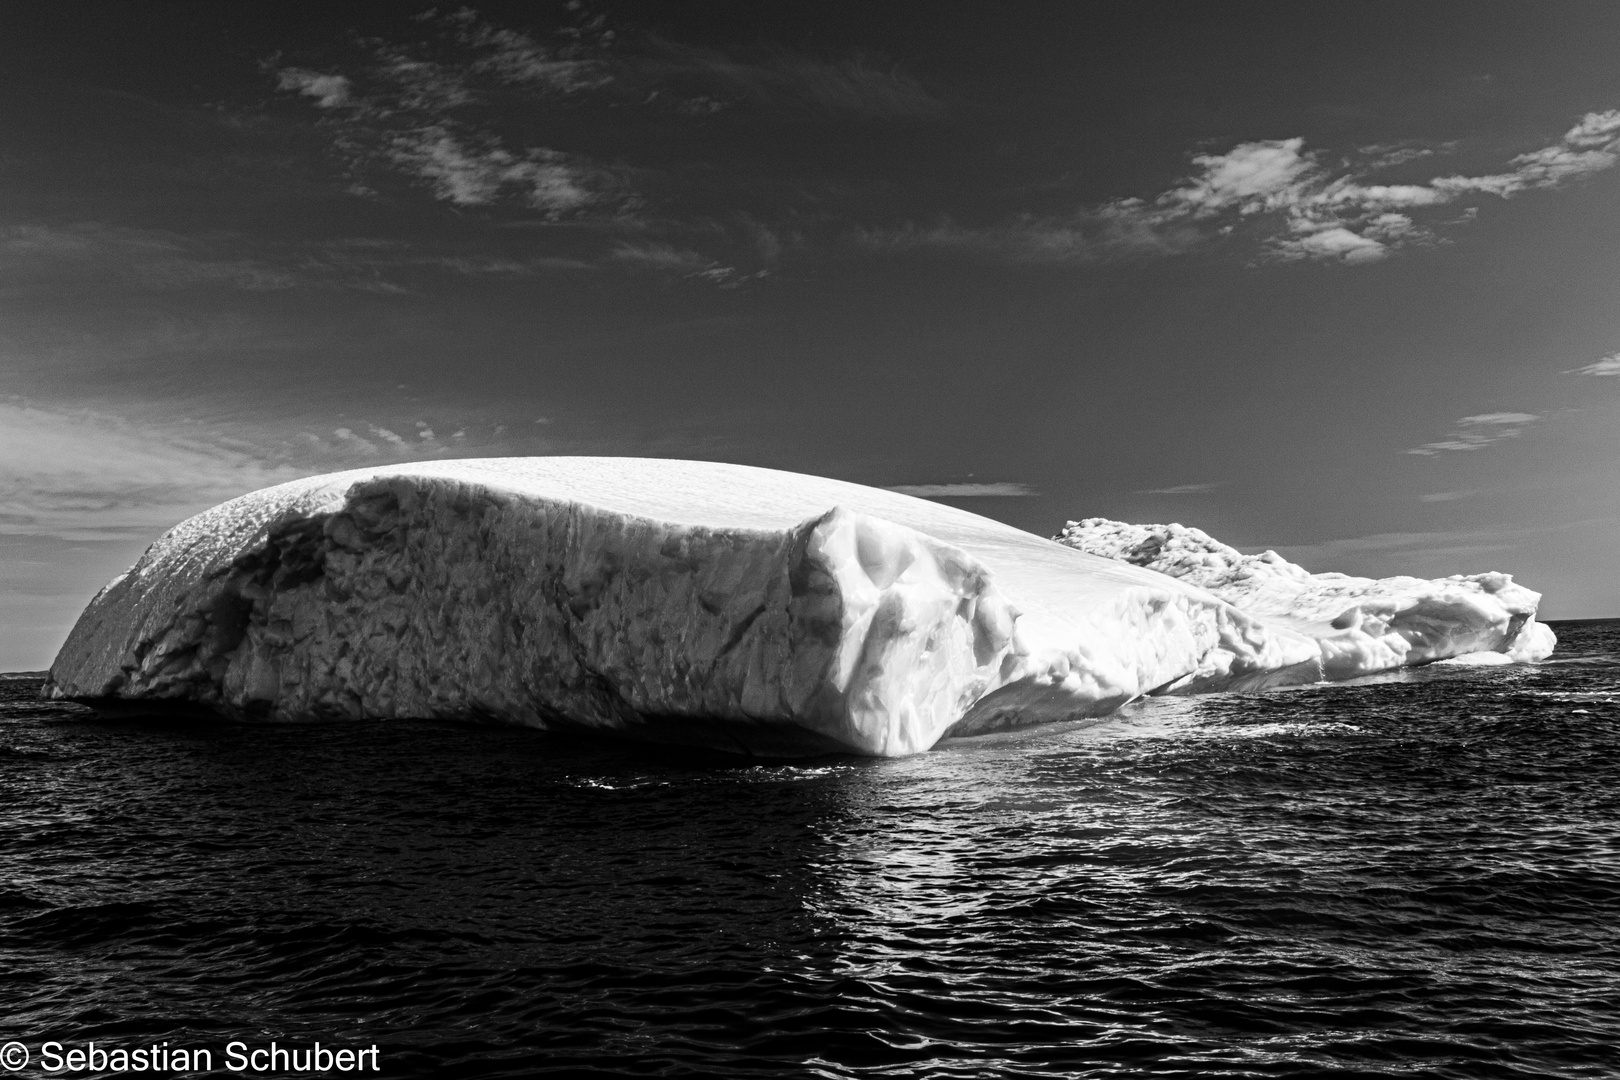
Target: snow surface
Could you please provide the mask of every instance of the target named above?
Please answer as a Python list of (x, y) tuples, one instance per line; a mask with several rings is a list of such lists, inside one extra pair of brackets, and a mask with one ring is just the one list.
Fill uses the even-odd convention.
[(897, 493), (816, 477), (727, 464), (649, 459), (564, 457), (440, 461), (344, 472), (294, 481), (225, 503), (177, 525), (90, 603), (53, 664), (49, 693), (119, 712), (189, 705), (242, 720), (438, 717), (599, 729), (770, 754), (843, 749), (882, 756), (923, 751), (943, 736), (1108, 712), (1139, 695), (1252, 687), (1318, 679), (1320, 650), (1312, 636), (1237, 609), (1194, 583), (1073, 549), (970, 513)]
[(1324, 678), (1341, 679), (1388, 669), (1450, 659), (1474, 665), (1538, 661), (1550, 655), (1557, 642), (1552, 630), (1534, 620), (1541, 594), (1515, 584), (1509, 574), (1486, 573), (1430, 580), (1401, 576), (1375, 580), (1336, 573), (1312, 574), (1271, 551), (1247, 556), (1198, 530), (1180, 525), (1135, 525), (1100, 518), (1069, 522), (1056, 540), (1075, 549), (1155, 570), (1198, 586), (1267, 621), (1306, 634), (1319, 643)]

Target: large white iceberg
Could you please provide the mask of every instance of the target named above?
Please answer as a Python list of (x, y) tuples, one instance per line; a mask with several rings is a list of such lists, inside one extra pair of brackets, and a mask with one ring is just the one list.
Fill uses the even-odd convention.
[(240, 719), (455, 718), (606, 730), (770, 754), (841, 750), (892, 756), (925, 750), (945, 735), (1108, 712), (1143, 694), (1240, 688), (1320, 678), (1316, 637), (1244, 611), (1190, 582), (1071, 548), (964, 511), (888, 491), (803, 475), (717, 463), (643, 459), (563, 457), (442, 461), (337, 473), (283, 484), (233, 500), (177, 525), (90, 603), (53, 664), (48, 693), (115, 712), (194, 707)]
[(1151, 569), (1197, 586), (1270, 623), (1302, 633), (1318, 641), (1324, 678), (1341, 679), (1384, 670), (1456, 658), (1477, 664), (1539, 661), (1552, 653), (1557, 641), (1552, 630), (1535, 620), (1540, 594), (1514, 583), (1509, 574), (1486, 573), (1430, 580), (1401, 576), (1375, 580), (1336, 573), (1312, 574), (1271, 551), (1247, 556), (1198, 530), (1180, 525), (1133, 525), (1100, 517), (1069, 523), (1056, 540), (1075, 549)]

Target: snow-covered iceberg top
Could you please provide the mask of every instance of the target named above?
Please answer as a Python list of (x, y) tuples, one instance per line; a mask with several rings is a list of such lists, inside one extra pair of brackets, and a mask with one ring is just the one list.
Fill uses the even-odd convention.
[(564, 457), (439, 461), (330, 474), (279, 485), (223, 504), (177, 525), (90, 603), (53, 664), (48, 693), (115, 711), (193, 706), (238, 719), (441, 717), (598, 729), (775, 754), (840, 749), (887, 756), (922, 751), (945, 735), (1103, 713), (1143, 694), (1236, 688), (1320, 678), (1319, 648), (1311, 636), (1244, 612), (1193, 583), (1065, 546), (961, 510), (883, 490), (816, 477), (726, 464), (648, 459)]
[(1312, 574), (1271, 551), (1248, 556), (1196, 529), (1179, 525), (1133, 525), (1101, 517), (1069, 523), (1056, 540), (1072, 548), (1156, 571), (1196, 585), (1269, 622), (1305, 633), (1319, 642), (1324, 678), (1339, 679), (1399, 667), (1463, 657), (1480, 664), (1538, 661), (1551, 654), (1557, 642), (1552, 630), (1535, 620), (1540, 594), (1514, 583), (1510, 574), (1485, 573), (1430, 580), (1401, 576), (1375, 580), (1336, 573)]

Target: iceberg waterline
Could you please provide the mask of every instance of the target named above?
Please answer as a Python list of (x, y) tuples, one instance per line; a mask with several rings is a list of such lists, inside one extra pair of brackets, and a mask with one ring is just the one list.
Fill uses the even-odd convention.
[(1056, 542), (938, 503), (840, 481), (736, 465), (657, 459), (561, 457), (440, 461), (344, 472), (295, 481), (235, 499), (178, 524), (89, 604), (53, 664), (47, 694), (122, 713), (190, 706), (239, 719), (288, 720), (426, 717), (504, 721), (544, 728), (585, 728), (771, 755), (841, 750), (892, 756), (924, 751), (944, 736), (1109, 712), (1135, 697), (1314, 681), (1339, 672), (1314, 621), (1243, 609), (1198, 582)]

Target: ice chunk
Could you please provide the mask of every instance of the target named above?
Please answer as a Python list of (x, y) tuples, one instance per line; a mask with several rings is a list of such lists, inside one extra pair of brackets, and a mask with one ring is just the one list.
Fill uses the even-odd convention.
[(1201, 587), (1272, 624), (1303, 632), (1319, 641), (1324, 676), (1336, 679), (1479, 653), (1502, 655), (1507, 663), (1537, 661), (1551, 654), (1557, 640), (1550, 629), (1534, 620), (1541, 595), (1514, 583), (1509, 574), (1487, 573), (1430, 580), (1400, 576), (1376, 580), (1335, 573), (1312, 574), (1271, 551), (1247, 556), (1196, 529), (1179, 525), (1133, 525), (1101, 518), (1070, 522), (1057, 539), (1066, 546), (1158, 571)]
[(1319, 650), (1310, 638), (1252, 617), (1187, 582), (1075, 550), (976, 515), (892, 492), (809, 476), (717, 463), (615, 458), (522, 458), (426, 462), (312, 477), (240, 497), (179, 524), (91, 602), (55, 660), (48, 692), (113, 711), (189, 705), (241, 719), (443, 717), (591, 728), (776, 754), (836, 749), (891, 756), (924, 750), (944, 735), (1109, 711), (1136, 696), (1317, 679)]
[(1447, 665), (1470, 666), (1494, 666), (1511, 665), (1516, 661), (1506, 653), (1498, 652), (1470, 652), (1451, 657), (1436, 663)]

